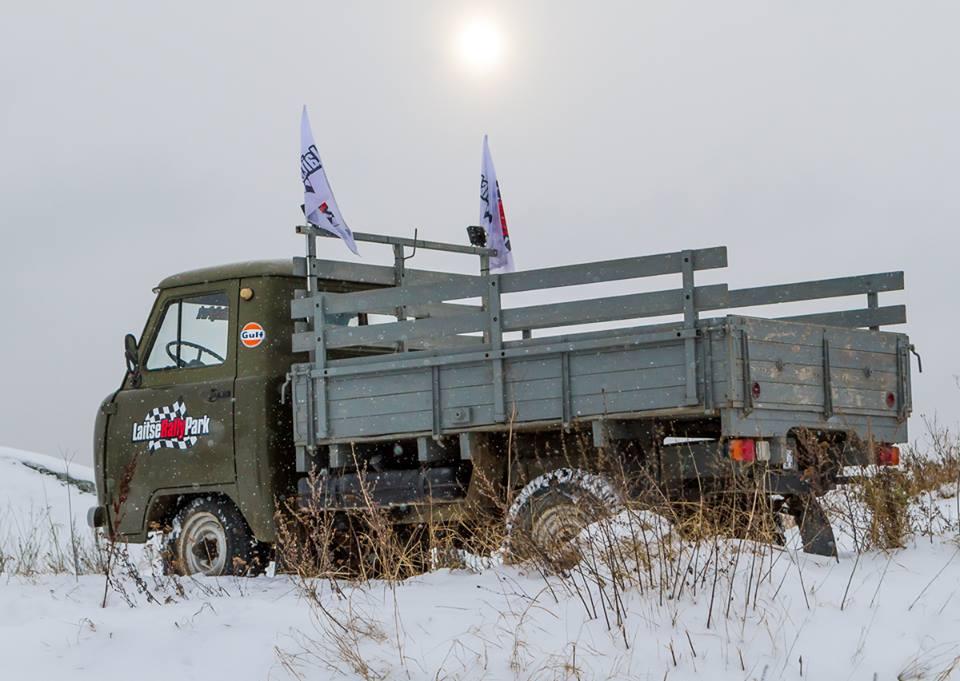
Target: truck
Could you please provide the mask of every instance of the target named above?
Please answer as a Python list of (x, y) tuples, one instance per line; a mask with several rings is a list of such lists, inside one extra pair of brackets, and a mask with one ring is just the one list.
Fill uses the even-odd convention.
[[(152, 528), (170, 527), (170, 567), (184, 574), (226, 575), (262, 556), (278, 541), (277, 504), (286, 499), (334, 514), (376, 507), (398, 525), (462, 521), (485, 507), (483, 487), (503, 495), (505, 532), (524, 527), (535, 546), (567, 541), (594, 518), (583, 509), (605, 507), (601, 482), (613, 465), (649, 482), (643, 490), (677, 502), (725, 493), (740, 479), (760, 479), (779, 509), (796, 517), (805, 551), (835, 556), (837, 545), (818, 498), (844, 481), (848, 466), (897, 465), (911, 410), (911, 343), (907, 335), (882, 328), (906, 323), (905, 305), (879, 305), (879, 294), (904, 289), (903, 272), (888, 272), (738, 289), (697, 279), (727, 265), (727, 247), (711, 247), (506, 273), (491, 273), (482, 230), (468, 227), (470, 246), (358, 232), (355, 240), (392, 246), (393, 265), (364, 264), (317, 258), (317, 240), (331, 235), (314, 226), (299, 226), (307, 244), (304, 258), (238, 263), (175, 274), (161, 281), (141, 337), (125, 337), (126, 372), (120, 387), (102, 402), (96, 416), (94, 446), (98, 499), (88, 521), (116, 541), (145, 542)], [(478, 258), (477, 275), (407, 267), (420, 249)], [(736, 312), (793, 302), (862, 298), (852, 308), (759, 317)]]

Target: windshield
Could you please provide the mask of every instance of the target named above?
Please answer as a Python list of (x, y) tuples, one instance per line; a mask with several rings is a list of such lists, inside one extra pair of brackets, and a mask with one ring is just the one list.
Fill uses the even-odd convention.
[(163, 319), (153, 342), (146, 364), (146, 370), (158, 370), (176, 368), (194, 368), (222, 364), (227, 356), (229, 335), (229, 305), (226, 293), (219, 292), (188, 297), (170, 302), (165, 310)]

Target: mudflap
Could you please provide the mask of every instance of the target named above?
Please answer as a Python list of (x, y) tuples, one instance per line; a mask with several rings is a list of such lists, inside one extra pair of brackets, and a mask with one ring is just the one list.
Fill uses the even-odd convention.
[(789, 497), (788, 504), (789, 513), (795, 518), (800, 531), (804, 552), (812, 554), (833, 557), (838, 557), (835, 537), (830, 522), (818, 498), (812, 494)]

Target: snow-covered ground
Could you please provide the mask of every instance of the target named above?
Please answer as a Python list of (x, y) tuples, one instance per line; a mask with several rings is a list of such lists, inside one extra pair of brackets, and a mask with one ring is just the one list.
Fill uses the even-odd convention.
[[(319, 608), (287, 576), (182, 580), (182, 591), (144, 566), (144, 592), (128, 581), (127, 597), (109, 589), (104, 609), (104, 577), (93, 575), (0, 576), (0, 679), (139, 679), (524, 679), (960, 679), (960, 566), (955, 489), (928, 502), (939, 514), (935, 536), (915, 537), (906, 548), (891, 553), (869, 552), (857, 558), (848, 545), (838, 561), (784, 549), (744, 550), (738, 541), (720, 542), (721, 567), (702, 582), (695, 567), (676, 576), (673, 590), (633, 589), (618, 593), (511, 567), (498, 567), (481, 572), (442, 570), (392, 586), (382, 583), (335, 592), (329, 583), (319, 583)], [(22, 460), (54, 466), (57, 460), (0, 449), (0, 544), (32, 509), (49, 509), (48, 517), (69, 524), (66, 489), (56, 478), (24, 467)], [(93, 497), (73, 491), (73, 516), (84, 533), (83, 516)], [(74, 478), (89, 473), (71, 466)]]
[[(76, 544), (87, 549), (92, 548), (93, 538), (87, 527), (85, 517), (87, 509), (96, 503), (96, 495), (90, 492), (93, 488), (93, 470), (87, 467), (72, 463), (65, 459), (8, 448), (0, 447), (0, 562), (6, 555), (5, 569), (0, 569), (0, 576), (17, 568), (14, 562), (30, 563), (19, 567), (48, 571), (61, 568), (73, 562), (71, 535), (76, 539)], [(79, 481), (86, 491), (64, 482), (67, 478)]]

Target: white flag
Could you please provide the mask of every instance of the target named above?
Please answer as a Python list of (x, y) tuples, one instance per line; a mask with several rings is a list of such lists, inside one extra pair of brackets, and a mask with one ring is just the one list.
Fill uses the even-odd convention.
[(309, 122), (306, 106), (303, 107), (301, 125), (301, 176), (304, 188), (304, 203), (303, 210), (308, 222), (340, 237), (354, 254), (359, 255), (358, 250), (351, 231), (344, 221), (332, 192), (315, 144)]
[(497, 255), (490, 258), (490, 272), (513, 272), (514, 268), (510, 239), (501, 194), (488, 144), (487, 135), (483, 140), (480, 192), (480, 224), (486, 228), (487, 248), (497, 249)]

